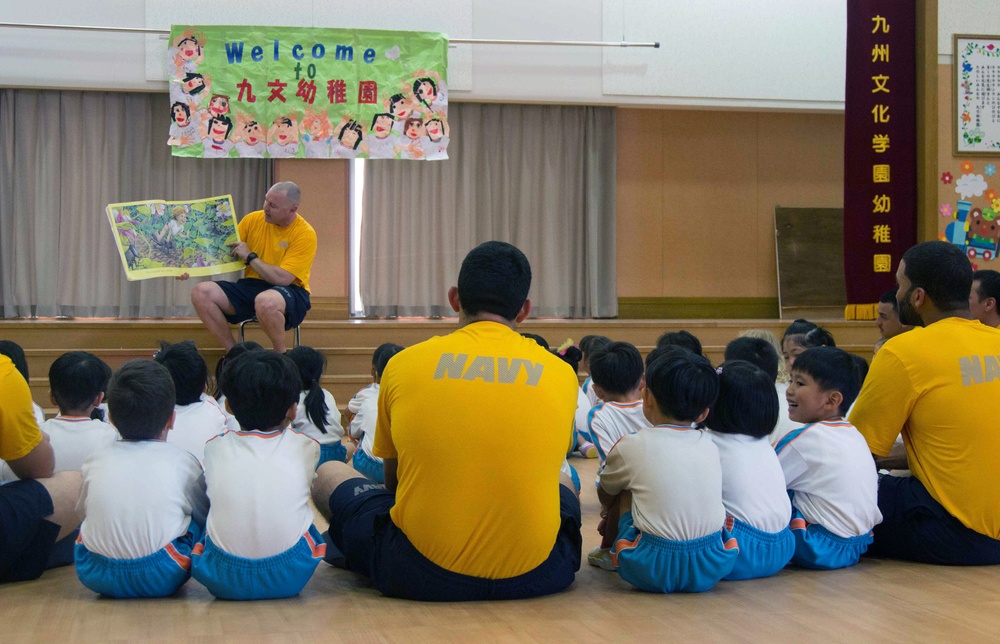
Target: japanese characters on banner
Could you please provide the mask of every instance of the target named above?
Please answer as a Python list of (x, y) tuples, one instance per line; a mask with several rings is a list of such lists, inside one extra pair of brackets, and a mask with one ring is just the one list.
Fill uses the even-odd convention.
[(847, 51), (845, 109), (844, 215), (844, 262), (848, 304), (844, 312), (847, 319), (874, 319), (877, 315), (877, 304), (881, 294), (895, 286), (895, 272), (902, 254), (916, 242), (915, 6), (912, 0), (849, 0), (847, 4)]
[(167, 64), (170, 75), (170, 124), (168, 142), (174, 156), (216, 158), (354, 158), (428, 160), (446, 159), (450, 133), (447, 116), (447, 37), (440, 33), (281, 27), (214, 26), (172, 26)]

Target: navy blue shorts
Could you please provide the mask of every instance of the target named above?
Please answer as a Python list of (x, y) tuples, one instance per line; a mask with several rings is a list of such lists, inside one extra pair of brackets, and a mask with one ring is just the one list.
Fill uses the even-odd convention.
[(896, 477), (882, 474), (879, 478), (878, 505), (884, 520), (874, 528), (874, 541), (868, 551), (868, 555), (944, 565), (987, 565), (1000, 564), (1000, 541), (977, 532), (965, 526), (936, 501), (916, 477)]
[(306, 314), (311, 307), (310, 296), (307, 290), (295, 285), (283, 286), (274, 286), (263, 280), (254, 278), (242, 278), (235, 282), (221, 281), (215, 282), (223, 291), (235, 309), (235, 315), (225, 315), (226, 318), (232, 325), (253, 318), (256, 314), (254, 301), (257, 295), (267, 290), (272, 289), (280, 293), (285, 300), (285, 329), (288, 330), (298, 326), (303, 321)]
[(431, 562), (414, 547), (403, 532), (392, 522), (389, 512), (395, 501), (394, 494), (364, 478), (347, 480), (332, 493), (329, 502), (332, 517), (329, 534), (332, 542), (345, 556), (348, 568), (368, 577), (376, 588), (386, 596), (425, 601), (471, 601), (528, 598), (559, 592), (571, 584), (580, 565), (582, 544), (580, 503), (575, 494), (561, 485), (559, 490), (561, 523), (554, 546), (547, 560), (532, 570), (512, 578), (492, 580), (451, 572)]
[(0, 582), (20, 581), (37, 579), (47, 567), (49, 557), (60, 531), (60, 526), (44, 519), (54, 512), (52, 500), (47, 490), (35, 480), (23, 480), (0, 486)]

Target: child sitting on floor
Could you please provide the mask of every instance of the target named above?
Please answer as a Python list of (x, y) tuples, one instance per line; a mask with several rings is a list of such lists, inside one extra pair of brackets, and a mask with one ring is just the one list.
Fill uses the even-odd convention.
[(110, 415), (123, 439), (95, 452), (83, 466), (83, 485), (78, 506), (84, 515), (75, 554), (77, 576), (86, 587), (103, 595), (117, 598), (158, 597), (171, 595), (190, 578), (190, 553), (201, 536), (208, 505), (202, 468), (191, 454), (165, 441), (174, 417), (174, 388), (171, 376), (165, 367), (150, 360), (132, 360), (119, 369), (112, 378), (108, 390)]
[(607, 345), (611, 343), (611, 340), (605, 336), (593, 335), (587, 335), (580, 340), (579, 347), (582, 353), (580, 365), (588, 375), (581, 387), (581, 389), (588, 399), (591, 408), (602, 401), (593, 389), (590, 365), (590, 360), (594, 354), (602, 349)]
[(623, 437), (609, 453), (598, 490), (606, 534), (617, 533), (612, 558), (623, 580), (649, 592), (701, 592), (709, 589), (732, 571), (739, 553), (735, 540), (724, 527), (727, 513), (722, 500), (722, 475), (718, 450), (707, 432), (695, 427), (707, 417), (718, 393), (718, 377), (708, 360), (681, 348), (664, 351), (646, 370), (646, 384), (642, 394), (642, 407), (652, 427)]
[[(114, 427), (103, 421), (91, 419), (91, 414), (96, 407), (103, 402), (109, 368), (100, 358), (88, 352), (74, 351), (63, 354), (54, 361), (49, 370), (50, 398), (59, 409), (59, 415), (42, 423), (40, 427), (49, 437), (55, 459), (55, 472), (70, 471), (80, 471), (87, 458), (95, 451), (117, 440), (119, 436)], [(0, 461), (0, 482), (19, 480), (6, 464)], [(70, 550), (66, 549), (67, 563)]]
[(844, 417), (859, 392), (861, 381), (855, 361), (843, 350), (831, 347), (820, 347), (807, 350), (796, 357), (787, 394), (791, 419), (806, 425), (789, 433), (775, 447), (791, 498), (793, 514), (791, 526), (796, 542), (793, 563), (803, 567), (819, 569), (833, 569), (855, 565), (873, 540), (871, 531), (882, 519), (877, 503), (877, 472), (865, 439)]
[[(643, 360), (637, 348), (626, 342), (611, 342), (592, 356), (590, 366), (593, 382), (593, 388), (603, 402), (592, 408), (588, 417), (588, 433), (597, 448), (599, 456), (598, 483), (609, 452), (622, 437), (651, 426), (643, 412), (641, 389), (643, 384)], [(600, 546), (588, 553), (588, 563), (609, 570), (615, 568), (611, 562), (611, 550), (614, 535), (611, 529)]]
[[(722, 365), (719, 380), (719, 395), (706, 420), (710, 435), (719, 452), (722, 472), (722, 499), (727, 515), (727, 528), (738, 541), (740, 552), (733, 570), (724, 578), (732, 580), (766, 577), (776, 574), (790, 561), (795, 549), (795, 540), (789, 528), (791, 509), (781, 466), (768, 438), (778, 416), (779, 408), (773, 373), (767, 373), (748, 361), (730, 360)], [(765, 355), (773, 358), (772, 369), (776, 368), (777, 358), (773, 348), (762, 340), (758, 340), (766, 349)]]
[(360, 442), (351, 462), (354, 468), (367, 478), (378, 483), (384, 483), (383, 459), (372, 455), (377, 417), (377, 403), (381, 377), (390, 359), (396, 354), (403, 350), (402, 346), (391, 343), (384, 343), (374, 351), (372, 369), (373, 383), (357, 393), (348, 404), (348, 409), (353, 415), (349, 428), (351, 437)]
[(189, 452), (203, 464), (205, 445), (207, 441), (227, 430), (227, 417), (216, 401), (206, 394), (208, 372), (206, 364), (192, 340), (172, 344), (161, 342), (161, 350), (154, 355), (154, 360), (167, 368), (173, 380), (176, 398), (175, 417), (172, 430), (167, 437), (167, 442), (175, 444)]
[[(592, 406), (589, 399), (580, 387), (578, 393), (576, 414), (574, 420), (573, 452), (577, 452), (582, 458), (598, 458), (597, 450), (590, 439), (587, 429), (587, 420)], [(573, 368), (574, 373), (578, 373), (583, 354), (579, 347), (573, 344), (571, 339), (552, 352)]]
[(332, 460), (347, 462), (355, 450), (353, 445), (345, 446), (341, 440), (344, 435), (341, 415), (333, 395), (321, 387), (321, 380), (326, 364), (326, 360), (322, 353), (311, 347), (299, 346), (289, 351), (287, 355), (297, 366), (301, 380), (302, 388), (292, 428), (316, 440), (320, 445), (320, 458), (317, 466)]
[(326, 548), (313, 522), (313, 512), (309, 505), (310, 486), (314, 477), (320, 451), (318, 442), (288, 427), (294, 420), (301, 390), (297, 366), (287, 356), (268, 351), (251, 351), (226, 364), (222, 376), (222, 386), (228, 405), (243, 429), (215, 437), (206, 445), (204, 467), (211, 507), (206, 523), (206, 536), (192, 552), (192, 575), (217, 598), (237, 600), (270, 599), (296, 596), (310, 579)]
[(225, 397), (222, 391), (222, 374), (226, 363), (234, 360), (245, 353), (251, 351), (265, 350), (263, 346), (256, 342), (252, 341), (247, 341), (234, 345), (217, 363), (215, 369), (214, 388), (212, 392), (212, 397), (226, 416), (227, 420), (227, 428), (234, 431), (238, 431), (240, 427), (234, 416), (226, 409), (225, 402)]

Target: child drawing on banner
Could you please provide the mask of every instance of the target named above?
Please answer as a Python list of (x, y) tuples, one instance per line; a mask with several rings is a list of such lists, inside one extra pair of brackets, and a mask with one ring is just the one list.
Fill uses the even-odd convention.
[(419, 70), (413, 74), (414, 80), (408, 90), (412, 90), (413, 97), (421, 106), (435, 111), (447, 108), (447, 92), (446, 85), (438, 73), (427, 70)]
[(399, 134), (392, 129), (395, 121), (391, 113), (385, 112), (375, 114), (373, 118), (370, 133), (366, 140), (370, 158), (396, 158), (395, 147), (399, 144), (400, 138)]
[(179, 36), (177, 41), (171, 49), (171, 60), (174, 68), (171, 75), (172, 78), (178, 79), (186, 74), (196, 72), (204, 57), (203, 46), (205, 41), (204, 36), (196, 34), (190, 31), (186, 31)]
[(300, 125), (301, 140), (303, 144), (305, 157), (310, 158), (330, 158), (330, 148), (333, 137), (331, 132), (332, 126), (325, 111), (315, 112), (307, 109)]
[(236, 110), (235, 132), (231, 138), (241, 158), (263, 158), (267, 150), (266, 135), (259, 123), (252, 115)]
[(405, 121), (413, 112), (415, 107), (411, 99), (402, 93), (393, 95), (384, 101), (387, 111), (392, 115), (395, 120), (393, 127), (394, 132), (399, 136), (403, 135)]
[(349, 113), (342, 117), (340, 124), (335, 129), (333, 134), (337, 141), (332, 147), (331, 156), (335, 158), (344, 158), (351, 159), (356, 158), (363, 154), (368, 155), (368, 147), (363, 141), (363, 127)]
[(211, 83), (211, 78), (197, 73), (187, 73), (177, 82), (170, 82), (170, 96), (171, 102), (183, 102), (195, 109), (199, 107), (204, 97), (209, 94)]
[(450, 139), (449, 134), (450, 130), (447, 121), (446, 115), (442, 112), (433, 112), (426, 120), (424, 125), (426, 133), (426, 139), (423, 143), (423, 145), (427, 160), (448, 159), (447, 149)]
[(201, 109), (197, 111), (200, 118), (199, 130), (200, 138), (203, 139), (208, 136), (208, 123), (210, 119), (228, 114), (230, 109), (230, 100), (228, 96), (219, 94), (213, 94), (210, 100), (207, 109)]
[(172, 247), (174, 239), (184, 239), (189, 237), (184, 229), (188, 216), (188, 212), (186, 207), (179, 205), (174, 205), (171, 211), (171, 218), (156, 235), (156, 240), (164, 244), (165, 246)]
[(196, 113), (194, 120), (191, 116), (191, 110), (188, 104), (179, 101), (171, 104), (171, 118), (173, 122), (169, 129), (168, 145), (173, 146), (184, 147), (192, 145), (196, 143), (199, 137), (198, 130), (198, 118)]
[(404, 124), (404, 137), (400, 145), (396, 147), (397, 154), (400, 154), (400, 158), (412, 160), (418, 160), (426, 158), (426, 153), (423, 146), (427, 139), (424, 124), (422, 119), (418, 117), (407, 118)]
[(294, 158), (299, 146), (296, 122), (297, 117), (293, 112), (286, 116), (280, 116), (275, 119), (268, 132), (268, 141), (267, 150), (270, 156), (276, 158)]
[(207, 129), (207, 135), (202, 141), (204, 147), (203, 158), (223, 158), (228, 157), (230, 152), (234, 146), (233, 142), (228, 140), (233, 128), (233, 122), (229, 117), (222, 115), (211, 117), (208, 122)]

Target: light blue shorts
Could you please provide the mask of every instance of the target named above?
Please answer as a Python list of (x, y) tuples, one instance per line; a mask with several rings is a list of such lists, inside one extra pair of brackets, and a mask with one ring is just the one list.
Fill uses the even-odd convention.
[(352, 465), (357, 471), (367, 478), (377, 483), (384, 484), (384, 474), (383, 463), (370, 456), (367, 452), (359, 447), (355, 452), (352, 458)]
[(795, 538), (788, 527), (776, 533), (764, 532), (730, 516), (727, 518), (726, 527), (739, 542), (739, 555), (731, 573), (726, 576), (725, 580), (741, 580), (768, 577), (774, 575), (789, 563), (795, 552)]
[(826, 570), (838, 569), (851, 566), (857, 563), (873, 541), (872, 533), (847, 538), (836, 535), (819, 524), (807, 524), (801, 513), (793, 507), (793, 513), (790, 527), (795, 539), (795, 553), (791, 562), (803, 568)]
[(163, 597), (173, 595), (191, 576), (191, 552), (202, 536), (202, 528), (192, 521), (186, 534), (174, 540), (162, 549), (150, 555), (136, 559), (114, 559), (89, 551), (81, 539), (77, 540), (74, 552), (77, 576), (85, 587), (104, 596), (115, 598), (132, 598)]
[(251, 600), (284, 598), (297, 595), (308, 582), (325, 553), (326, 546), (316, 527), (311, 525), (309, 529), (289, 550), (270, 557), (259, 559), (249, 559), (236, 556), (226, 552), (214, 545), (208, 535), (193, 548), (191, 559), (191, 574), (217, 598), (233, 600)]
[(645, 591), (665, 593), (674, 592), (706, 592), (732, 571), (740, 552), (735, 539), (724, 529), (701, 538), (687, 541), (676, 541), (641, 532), (633, 526), (632, 512), (625, 512), (620, 519), (618, 536), (611, 555), (622, 579)]
[(329, 461), (333, 461), (346, 462), (346, 457), (347, 453), (346, 448), (340, 441), (337, 442), (320, 444), (320, 455), (317, 467)]

